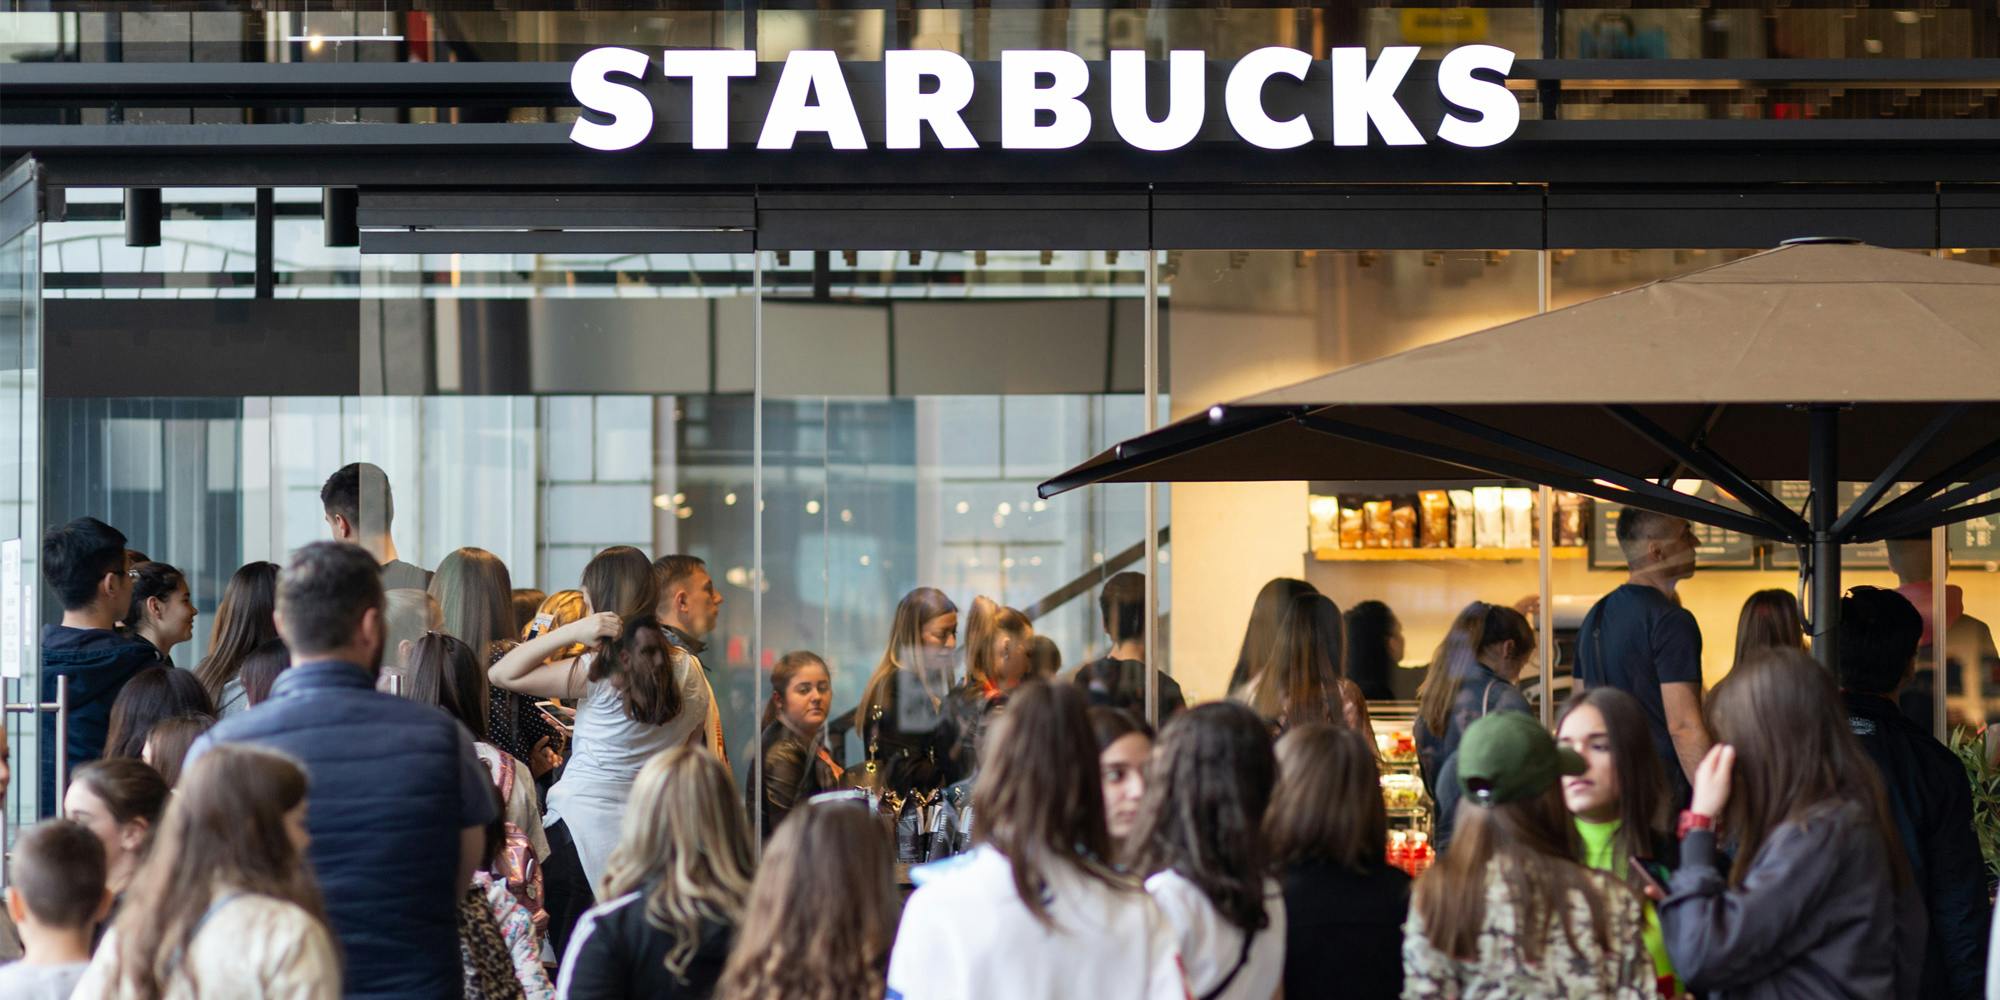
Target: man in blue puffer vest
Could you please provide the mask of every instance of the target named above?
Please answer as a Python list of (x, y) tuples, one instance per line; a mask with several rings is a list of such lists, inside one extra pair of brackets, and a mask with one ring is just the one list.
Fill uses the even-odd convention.
[(483, 848), (485, 826), (497, 815), (496, 793), (462, 725), (437, 708), (378, 692), (374, 688), (383, 639), (383, 589), (375, 560), (356, 545), (323, 541), (299, 549), (278, 579), (276, 628), (290, 647), (293, 665), (278, 677), (266, 702), (219, 724), (190, 751), (188, 764), (213, 744), (250, 742), (278, 749), (302, 761), (308, 776), (309, 858), (325, 898), (327, 914), (345, 954), (345, 997), (456, 1000), (463, 995), (456, 912)]

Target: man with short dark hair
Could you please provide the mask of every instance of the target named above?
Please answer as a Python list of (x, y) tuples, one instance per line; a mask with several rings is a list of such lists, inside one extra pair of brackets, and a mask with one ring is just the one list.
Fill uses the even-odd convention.
[(384, 637), (382, 584), (375, 555), (352, 545), (319, 541), (299, 550), (280, 575), (276, 599), (276, 628), (291, 650), (294, 665), (276, 680), (266, 701), (218, 724), (189, 751), (188, 767), (212, 745), (253, 742), (283, 751), (302, 761), (311, 785), (308, 808), (309, 856), (325, 899), (328, 918), (345, 952), (347, 998), (458, 998), (462, 989), (457, 923), (458, 903), (483, 852), (485, 827), (497, 814), (495, 790), (462, 725), (434, 707), (374, 690)]
[[(1082, 688), (1093, 705), (1106, 705), (1127, 709), (1143, 716), (1145, 709), (1145, 629), (1146, 625), (1145, 576), (1129, 571), (1115, 574), (1106, 581), (1099, 598), (1103, 631), (1112, 644), (1104, 657), (1081, 665), (1069, 674), (1068, 680)], [(1161, 723), (1186, 707), (1184, 696), (1178, 683), (1165, 672), (1155, 670)]]
[(1855, 586), (1841, 602), (1839, 629), (1839, 674), (1851, 728), (1881, 773), (1905, 854), (1930, 918), (1921, 997), (1977, 998), (1986, 963), (1988, 909), (1985, 894), (1985, 869), (1974, 831), (1969, 777), (1959, 759), (1925, 729), (1905, 718), (1897, 706), (1898, 693), (1911, 679), (1924, 621), (1909, 601), (1895, 591)]
[(710, 691), (706, 739), (712, 752), (725, 761), (727, 757), (719, 704), (708, 676), (708, 668), (701, 658), (706, 649), (706, 640), (716, 626), (723, 600), (703, 559), (692, 555), (672, 554), (662, 556), (653, 562), (657, 594), (656, 616), (669, 638), (693, 659)]
[(1676, 585), (1694, 574), (1697, 542), (1688, 520), (1627, 506), (1618, 513), (1616, 537), (1629, 566), (1629, 580), (1598, 601), (1586, 615), (1577, 634), (1578, 680), (1586, 688), (1613, 686), (1633, 695), (1643, 708), (1677, 807), (1687, 804), (1693, 775), (1711, 744), (1701, 713), (1701, 634), (1694, 616), (1680, 605)]
[(334, 473), (323, 485), (321, 495), (325, 519), (335, 540), (357, 545), (374, 557), (379, 565), (383, 588), (427, 590), (433, 575), (431, 571), (401, 560), (391, 533), (394, 516), (393, 495), (385, 471), (372, 463), (350, 463)]
[[(145, 640), (119, 635), (114, 628), (129, 609), (133, 584), (128, 572), (125, 535), (94, 517), (82, 517), (45, 533), (41, 553), (41, 572), (63, 608), (61, 624), (45, 625), (41, 634), (42, 702), (57, 700), (57, 677), (68, 677), (67, 766), (69, 773), (102, 755), (108, 732), (111, 705), (127, 682), (141, 670), (161, 662), (158, 650)], [(57, 787), (54, 725), (40, 726), (40, 812), (52, 816), (63, 791)]]

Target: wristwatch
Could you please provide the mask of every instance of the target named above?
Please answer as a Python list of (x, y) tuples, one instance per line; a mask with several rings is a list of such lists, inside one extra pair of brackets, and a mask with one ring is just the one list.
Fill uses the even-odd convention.
[(1677, 832), (1677, 839), (1684, 839), (1691, 831), (1698, 830), (1712, 831), (1714, 827), (1714, 817), (1694, 812), (1690, 809), (1683, 809), (1680, 814)]

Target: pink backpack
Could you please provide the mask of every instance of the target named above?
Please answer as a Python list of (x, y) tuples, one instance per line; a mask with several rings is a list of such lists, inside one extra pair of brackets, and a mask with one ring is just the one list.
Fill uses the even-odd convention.
[[(543, 879), (539, 863), (526, 832), (510, 821), (505, 821), (503, 844), (494, 865), (493, 874), (502, 878), (510, 892), (530, 916), (538, 936), (546, 934), (548, 919), (543, 896)], [(515, 773), (513, 758), (503, 752), (494, 757), (481, 757), (487, 765), (504, 803), (511, 803), (514, 792)]]

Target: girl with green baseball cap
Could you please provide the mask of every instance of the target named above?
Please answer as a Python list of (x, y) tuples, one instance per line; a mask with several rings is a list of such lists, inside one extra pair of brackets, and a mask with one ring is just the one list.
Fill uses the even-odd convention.
[(1616, 878), (1578, 864), (1579, 844), (1559, 786), (1561, 776), (1584, 773), (1587, 765), (1574, 751), (1560, 747), (1531, 715), (1503, 711), (1480, 718), (1467, 728), (1457, 751), (1458, 829), (1448, 852), (1417, 883), (1404, 938), (1405, 996), (1504, 996), (1526, 1000), (1650, 1000), (1656, 992), (1653, 964), (1640, 935), (1644, 923), (1641, 897)]

